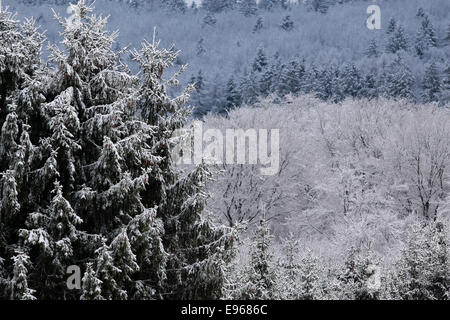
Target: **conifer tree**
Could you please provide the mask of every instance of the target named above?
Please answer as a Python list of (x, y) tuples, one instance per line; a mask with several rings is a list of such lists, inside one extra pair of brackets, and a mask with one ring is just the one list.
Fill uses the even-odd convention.
[(249, 265), (246, 271), (247, 277), (247, 286), (243, 294), (243, 298), (256, 300), (263, 299), (272, 299), (276, 297), (275, 283), (276, 275), (274, 267), (273, 255), (271, 246), (273, 240), (267, 220), (261, 219), (259, 224), (253, 236), (250, 252), (250, 260)]
[(240, 261), (239, 256), (239, 249), (242, 248), (243, 242), (240, 236), (246, 228), (246, 224), (241, 224), (235, 226), (232, 231), (232, 237), (234, 238), (234, 242), (229, 251), (229, 263), (224, 265), (224, 278), (222, 298), (226, 300), (233, 300), (240, 299), (243, 297), (246, 286), (246, 278), (245, 269), (242, 265), (242, 261)]
[(279, 262), (279, 266), (282, 270), (282, 278), (277, 281), (279, 287), (281, 287), (277, 290), (283, 293), (281, 295), (282, 299), (297, 300), (299, 299), (300, 292), (300, 288), (299, 284), (300, 280), (300, 266), (298, 261), (299, 245), (299, 241), (290, 234), (283, 242), (283, 259)]
[(280, 0), (260, 0), (258, 3), (259, 8), (269, 11), (273, 10), (278, 7), (280, 6), (281, 2)]
[(442, 91), (441, 99), (440, 99), (443, 104), (447, 102), (447, 103), (450, 102), (450, 63), (447, 62), (447, 63), (444, 68), (443, 72)]
[(313, 254), (309, 249), (306, 254), (300, 262), (299, 277), (299, 288), (298, 299), (305, 300), (318, 300), (322, 298), (319, 280), (320, 280), (320, 271), (317, 258)]
[(226, 103), (224, 111), (228, 111), (239, 106), (241, 102), (241, 95), (238, 89), (233, 77), (231, 77), (227, 83)]
[[(40, 125), (44, 120), (38, 104), (45, 99), (42, 94), (46, 86), (46, 71), (40, 60), (41, 48), (44, 38), (35, 25), (32, 19), (26, 21), (21, 25), (7, 9), (3, 8), (0, 12), (0, 35), (2, 42), (0, 49), (0, 194), (0, 251), (2, 270), (0, 289), (0, 298), (31, 299), (35, 291), (28, 287), (28, 281), (29, 273), (27, 269), (31, 262), (26, 250), (19, 245), (17, 234), (19, 229), (24, 227), (24, 221), (27, 213), (37, 207), (35, 199), (38, 195), (36, 185), (40, 183), (29, 178), (30, 171), (42, 169), (41, 164), (34, 160), (36, 155), (39, 151), (36, 146), (42, 136)], [(32, 127), (28, 123), (33, 123), (34, 140), (32, 144), (29, 133)], [(11, 287), (14, 292), (9, 294)]]
[(206, 10), (211, 13), (218, 13), (226, 10), (230, 10), (234, 8), (236, 4), (236, 0), (203, 0), (201, 6)]
[(252, 70), (255, 72), (261, 72), (265, 69), (268, 64), (267, 58), (263, 47), (259, 47), (258, 49), (252, 65)]
[(203, 27), (206, 26), (210, 26), (212, 27), (216, 25), (217, 21), (214, 15), (208, 12), (208, 13), (203, 19)]
[(253, 28), (252, 32), (254, 33), (258, 33), (263, 27), (263, 19), (262, 17), (258, 17), (258, 18)]
[[(45, 286), (38, 291), (40, 297), (50, 298), (55, 294), (65, 295), (66, 291), (64, 278), (66, 273), (67, 266), (74, 264), (74, 254), (76, 254), (76, 247), (82, 235), (77, 228), (83, 222), (76, 214), (71, 205), (64, 197), (62, 191), (62, 187), (58, 181), (55, 181), (54, 188), (52, 192), (54, 195), (48, 208), (44, 210), (35, 212), (29, 215), (26, 224), (27, 228), (19, 231), (20, 237), (23, 239), (25, 246), (37, 252), (37, 255), (32, 257), (35, 264), (35, 270), (48, 275), (44, 281)], [(33, 271), (32, 278), (37, 280), (39, 275)]]
[(201, 71), (200, 69), (196, 76), (192, 77), (190, 81), (194, 86), (195, 90), (191, 95), (191, 99), (190, 100), (192, 104), (196, 106), (194, 113), (194, 116), (201, 117), (207, 114), (210, 110), (210, 106), (208, 104), (207, 93), (207, 84), (203, 75), (202, 69)]
[(416, 36), (415, 47), (417, 55), (423, 56), (426, 51), (431, 47), (436, 47), (437, 41), (436, 33), (432, 24), (427, 15), (424, 15), (419, 29)]
[(422, 98), (424, 102), (429, 102), (438, 101), (440, 97), (441, 93), (441, 82), (440, 78), (439, 71), (435, 63), (433, 62), (426, 68), (422, 84), (423, 86)]
[(329, 6), (329, 0), (309, 0), (307, 3), (309, 9), (314, 11), (317, 12), (325, 14), (328, 10)]
[(278, 88), (278, 93), (282, 96), (290, 93), (294, 94), (298, 94), (302, 86), (302, 82), (305, 74), (305, 70), (304, 61), (299, 61), (299, 59), (292, 59), (280, 72), (280, 82)]
[(397, 265), (397, 272), (395, 276), (396, 290), (398, 292), (399, 298), (406, 300), (424, 300), (433, 299), (432, 293), (430, 290), (429, 281), (431, 274), (428, 264), (429, 260), (429, 253), (426, 249), (425, 239), (426, 239), (424, 234), (425, 228), (418, 223), (415, 223), (408, 232), (408, 237), (400, 259)]
[[(0, 65), (0, 76), (11, 81), (1, 81), (1, 107), (0, 126), (4, 128), (0, 142), (1, 198), (0, 250), (3, 270), (13, 270), (11, 248), (18, 248), (27, 253), (33, 266), (27, 276), (37, 299), (79, 299), (82, 292), (66, 290), (66, 267), (84, 261), (93, 265), (86, 277), (87, 288), (97, 283), (104, 299), (193, 298), (214, 298), (222, 295), (223, 268), (231, 241), (228, 230), (217, 226), (203, 212), (207, 194), (202, 190), (210, 174), (204, 165), (183, 175), (173, 166), (170, 151), (174, 143), (172, 133), (185, 124), (191, 112), (186, 103), (194, 86), (189, 86), (178, 96), (170, 97), (166, 89), (178, 85), (177, 78), (185, 68), (166, 79), (163, 71), (173, 66), (178, 54), (172, 48), (165, 50), (159, 49), (159, 42), (144, 42), (140, 51), (131, 52), (141, 71), (135, 76), (121, 60), (121, 53), (113, 49), (117, 34), (106, 31), (107, 19), (91, 14), (93, 9), (82, 0), (76, 5), (81, 23), (71, 24), (56, 15), (62, 29), (62, 48), (50, 46), (50, 69), (40, 61), (41, 37), (32, 23), (27, 23), (21, 33), (10, 14), (0, 12), (2, 34), (10, 37), (5, 44), (5, 50), (17, 49), (10, 61)], [(13, 277), (7, 274), (3, 278), (10, 282)]]
[(424, 9), (421, 7), (420, 7), (417, 12), (416, 15), (416, 17), (424, 17), (425, 15)]
[(34, 300), (37, 298), (33, 295), (35, 292), (35, 290), (29, 288), (27, 279), (28, 275), (28, 269), (27, 269), (30, 264), (29, 256), (22, 252), (18, 252), (13, 258), (14, 263), (13, 266), (13, 277), (10, 284), (11, 300)]
[(275, 54), (267, 65), (258, 79), (259, 83), (259, 89), (258, 91), (260, 95), (266, 96), (272, 93), (276, 93), (280, 91), (282, 85), (283, 85), (281, 77), (286, 67), (283, 63), (282, 65), (278, 51)]
[[(162, 220), (161, 231), (164, 231), (161, 243), (164, 249), (159, 254), (167, 253), (165, 279), (163, 289), (166, 297), (180, 299), (208, 299), (218, 298), (222, 295), (223, 273), (223, 262), (227, 260), (231, 242), (229, 229), (215, 225), (210, 216), (204, 213), (205, 203), (208, 196), (203, 189), (211, 174), (205, 165), (200, 165), (190, 172), (181, 177), (179, 172), (173, 167), (171, 160), (171, 149), (174, 143), (172, 138), (174, 131), (184, 125), (191, 112), (191, 108), (182, 108), (188, 101), (189, 95), (194, 89), (192, 85), (186, 88), (179, 97), (170, 98), (166, 92), (166, 88), (178, 84), (176, 77), (184, 71), (184, 67), (167, 81), (162, 81), (162, 73), (154, 70), (163, 70), (172, 66), (178, 53), (171, 50), (159, 50), (159, 42), (152, 43), (144, 43), (140, 51), (134, 51), (133, 56), (141, 67), (141, 85), (138, 90), (141, 98), (139, 108), (147, 124), (153, 127), (154, 137), (159, 141), (155, 145), (156, 156), (162, 159), (149, 178), (148, 185), (144, 199), (152, 208), (157, 207), (156, 216)], [(159, 88), (159, 94), (155, 95), (154, 88)], [(194, 277), (195, 273), (202, 277)], [(158, 245), (152, 247), (158, 249)]]
[(389, 39), (386, 47), (386, 51), (390, 53), (396, 53), (401, 50), (407, 51), (408, 49), (408, 40), (402, 25), (399, 25), (396, 29), (391, 35)]
[(331, 99), (334, 93), (333, 86), (334, 74), (331, 68), (324, 67), (323, 69), (319, 71), (318, 75), (314, 82), (313, 87), (313, 89), (315, 92), (316, 97), (322, 100), (326, 100)]
[(171, 11), (185, 13), (187, 8), (187, 3), (183, 0), (162, 0), (161, 3), (165, 8), (170, 10)]
[(373, 57), (378, 57), (379, 53), (378, 47), (376, 41), (373, 39), (372, 39), (366, 51), (366, 56), (370, 58)]
[(197, 56), (199, 56), (205, 53), (206, 51), (205, 47), (204, 46), (204, 38), (200, 38), (198, 42), (197, 41), (197, 46), (196, 50)]
[(241, 94), (242, 102), (249, 104), (251, 104), (255, 102), (257, 98), (260, 94), (260, 87), (259, 78), (255, 77), (255, 73), (251, 72), (244, 72), (243, 76), (241, 77), (239, 85)]
[[(377, 81), (374, 75), (369, 71), (370, 72), (365, 75), (363, 82), (363, 87), (361, 93), (361, 95), (369, 99), (378, 97), (379, 96), (379, 92), (377, 84)], [(372, 72), (375, 73), (375, 71)]]
[(342, 292), (343, 298), (353, 300), (359, 300), (376, 299), (379, 293), (378, 290), (373, 290), (368, 283), (371, 277), (375, 276), (376, 269), (374, 267), (374, 262), (370, 252), (366, 253), (362, 253), (353, 247), (349, 249), (346, 257), (344, 269), (338, 278), (341, 283), (343, 288)]
[(99, 279), (98, 285), (100, 286), (100, 290), (102, 297), (108, 300), (115, 299), (119, 299), (127, 294), (121, 289), (115, 279), (119, 277), (121, 270), (117, 268), (114, 264), (113, 257), (110, 249), (103, 239), (103, 243), (101, 247), (94, 252), (97, 256), (96, 263), (97, 264), (95, 277)]
[(433, 221), (428, 228), (427, 237), (427, 241), (426, 243), (431, 252), (429, 260), (429, 266), (431, 270), (430, 279), (430, 290), (435, 300), (450, 300), (450, 260), (449, 249), (448, 226), (442, 221), (437, 221)]
[(422, 221), (415, 222), (408, 231), (406, 243), (403, 249), (401, 258), (397, 263), (394, 278), (395, 283), (393, 293), (393, 297), (408, 300), (445, 300), (449, 299), (450, 276), (448, 244), (448, 230), (446, 225), (441, 221), (438, 220), (426, 222)]
[(292, 31), (294, 28), (294, 23), (289, 15), (286, 15), (282, 20), (280, 26), (281, 29), (285, 31)]
[(344, 68), (340, 75), (340, 87), (344, 96), (350, 96), (354, 98), (359, 96), (363, 88), (363, 84), (362, 79), (360, 72), (354, 64), (347, 64)]
[(257, 4), (255, 0), (242, 0), (238, 3), (239, 9), (239, 10), (243, 15), (247, 17), (255, 15), (257, 12)]
[(400, 55), (389, 65), (387, 72), (383, 77), (383, 91), (385, 96), (390, 97), (398, 97), (410, 99), (413, 99), (414, 97), (413, 91), (414, 79), (408, 66), (404, 62)]
[(302, 91), (306, 93), (310, 93), (314, 91), (316, 89), (316, 85), (319, 78), (320, 73), (318, 69), (315, 64), (312, 64), (306, 73), (305, 81), (303, 82), (303, 86)]
[(446, 45), (450, 45), (450, 23), (447, 28), (447, 30), (446, 35), (444, 40), (446, 44)]
[(395, 18), (391, 18), (388, 23), (388, 26), (386, 32), (388, 35), (394, 33), (395, 29), (396, 31), (397, 25), (397, 20), (396, 22)]
[(83, 277), (82, 282), (82, 294), (80, 298), (82, 300), (103, 300), (103, 297), (101, 295), (101, 287), (102, 281), (96, 277), (95, 272), (93, 268), (92, 263), (88, 263), (86, 267), (86, 271)]

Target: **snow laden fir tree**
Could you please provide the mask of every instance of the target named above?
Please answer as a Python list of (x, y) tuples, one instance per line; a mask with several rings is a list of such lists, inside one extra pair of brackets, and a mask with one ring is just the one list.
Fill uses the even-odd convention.
[[(81, 17), (80, 24), (68, 24), (64, 18), (54, 15), (62, 28), (62, 46), (50, 45), (50, 64), (41, 61), (41, 49), (44, 37), (31, 19), (21, 24), (6, 10), (0, 11), (0, 139), (0, 299), (147, 299), (218, 298), (222, 296), (223, 266), (227, 261), (232, 243), (231, 230), (216, 226), (204, 212), (207, 195), (203, 188), (211, 173), (202, 164), (191, 172), (182, 172), (174, 168), (170, 155), (171, 147), (177, 142), (172, 137), (173, 131), (184, 126), (191, 111), (186, 105), (193, 87), (189, 86), (179, 96), (169, 97), (166, 88), (178, 85), (177, 77), (184, 71), (184, 67), (166, 81), (165, 70), (172, 67), (178, 53), (171, 49), (159, 49), (159, 41), (143, 42), (141, 49), (130, 52), (141, 71), (134, 75), (120, 58), (125, 51), (112, 50), (117, 33), (106, 31), (107, 19), (91, 13), (93, 9), (82, 0), (76, 5)], [(69, 290), (66, 286), (66, 268), (71, 265), (79, 265), (84, 272), (81, 290)]]

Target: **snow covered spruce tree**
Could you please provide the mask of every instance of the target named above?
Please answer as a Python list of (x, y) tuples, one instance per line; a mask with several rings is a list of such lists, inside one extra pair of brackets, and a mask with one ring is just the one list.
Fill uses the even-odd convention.
[(34, 25), (34, 20), (27, 20), (21, 25), (8, 10), (2, 9), (0, 13), (0, 126), (1, 130), (0, 137), (0, 298), (31, 299), (34, 291), (28, 288), (29, 283), (27, 278), (30, 268), (28, 253), (20, 249), (20, 241), (18, 237), (18, 230), (23, 227), (26, 217), (26, 212), (32, 212), (36, 207), (36, 197), (40, 194), (36, 188), (37, 182), (31, 175), (31, 170), (41, 168), (38, 163), (39, 151), (36, 146), (39, 140), (42, 118), (39, 108), (39, 103), (44, 99), (41, 91), (45, 86), (45, 68), (41, 63), (40, 58), (41, 46), (44, 38)]
[(423, 15), (421, 26), (417, 32), (415, 46), (416, 52), (418, 56), (423, 56), (426, 51), (431, 47), (437, 47), (437, 40), (436, 33), (432, 24), (430, 20), (427, 15)]
[(257, 4), (255, 0), (241, 0), (238, 4), (239, 11), (245, 16), (248, 17), (252, 16), (256, 14), (258, 9), (257, 6)]
[(30, 265), (29, 257), (26, 253), (18, 252), (16, 256), (13, 257), (14, 264), (13, 271), (13, 277), (10, 283), (11, 287), (11, 299), (24, 300), (33, 300), (37, 299), (33, 296), (34, 290), (29, 288), (27, 279), (28, 273), (28, 269), (26, 268)]
[(299, 278), (300, 270), (300, 266), (298, 260), (299, 247), (299, 243), (298, 239), (294, 238), (293, 234), (289, 234), (289, 235), (283, 242), (283, 258), (279, 261), (278, 266), (282, 271), (282, 275), (280, 280), (277, 285), (279, 286), (280, 297), (283, 299), (298, 300), (300, 295)]
[(193, 85), (186, 88), (182, 95), (172, 99), (166, 93), (166, 85), (178, 85), (176, 77), (184, 71), (184, 67), (166, 82), (162, 80), (163, 70), (172, 66), (178, 53), (171, 50), (159, 50), (159, 43), (154, 40), (152, 44), (144, 42), (140, 51), (133, 51), (134, 60), (141, 65), (141, 84), (138, 91), (140, 99), (138, 105), (142, 118), (153, 127), (153, 150), (160, 160), (149, 180), (144, 200), (157, 208), (157, 216), (162, 220), (164, 229), (163, 240), (163, 248), (167, 255), (167, 270), (163, 288), (165, 297), (184, 299), (218, 298), (222, 295), (223, 273), (223, 264), (228, 260), (233, 238), (228, 230), (214, 225), (210, 216), (204, 216), (203, 212), (208, 195), (204, 190), (206, 181), (212, 177), (205, 165), (199, 165), (194, 171), (181, 175), (173, 166), (171, 158), (171, 148), (176, 141), (172, 140), (173, 131), (183, 126), (192, 109), (181, 107), (188, 102), (189, 94), (193, 89)]
[(268, 221), (262, 218), (254, 233), (250, 250), (250, 260), (248, 265), (245, 270), (245, 280), (246, 286), (242, 292), (241, 299), (250, 299), (254, 300), (265, 299), (273, 299), (277, 297), (276, 288), (276, 271), (273, 259), (272, 245), (273, 237), (271, 233)]
[(386, 47), (386, 51), (390, 53), (396, 53), (401, 50), (407, 51), (408, 49), (408, 40), (403, 27), (402, 25), (399, 25), (388, 40)]
[(411, 300), (437, 300), (450, 299), (448, 295), (450, 287), (450, 274), (448, 244), (448, 230), (446, 225), (439, 221), (426, 223), (424, 222), (417, 222), (412, 225), (407, 238), (401, 257), (396, 266), (396, 272), (394, 276), (395, 286), (393, 296), (398, 299)]
[(426, 68), (422, 83), (423, 87), (422, 98), (424, 102), (428, 102), (439, 101), (440, 95), (441, 95), (442, 87), (438, 66), (433, 62)]
[[(55, 15), (62, 28), (62, 48), (50, 46), (52, 68), (45, 86), (32, 77), (40, 69), (29, 62), (35, 52), (37, 65), (41, 38), (30, 26), (24, 31), (32, 35), (22, 39), (19, 31), (11, 43), (31, 41), (18, 48), (28, 54), (14, 70), (2, 69), (2, 74), (17, 80), (7, 85), (2, 81), (2, 111), (2, 161), (1, 238), (0, 247), (8, 285), (1, 293), (1, 297), (23, 298), (33, 296), (40, 299), (121, 299), (174, 298), (216, 298), (222, 296), (223, 268), (231, 241), (227, 230), (216, 226), (204, 215), (203, 210), (207, 195), (202, 189), (210, 174), (203, 165), (184, 175), (172, 165), (170, 150), (175, 141), (171, 138), (173, 131), (186, 123), (191, 109), (186, 106), (192, 86), (187, 87), (181, 95), (173, 98), (168, 95), (166, 87), (178, 84), (177, 77), (184, 69), (164, 81), (164, 70), (173, 66), (177, 51), (158, 49), (159, 42), (143, 43), (141, 50), (131, 53), (142, 71), (134, 76), (121, 61), (121, 53), (112, 49), (117, 34), (106, 31), (107, 19), (91, 14), (93, 9), (82, 0), (76, 5), (81, 19), (72, 24)], [(25, 268), (12, 265), (19, 260), (9, 248), (18, 249), (29, 257), (30, 265), (27, 276), (29, 290), (18, 296), (13, 293), (14, 272), (24, 275)], [(66, 270), (71, 264), (87, 269), (83, 279), (83, 290), (69, 290), (66, 286)], [(2, 26), (17, 29), (7, 16), (2, 16)], [(39, 93), (36, 88), (44, 88), (45, 92)]]
[(373, 260), (371, 251), (364, 253), (352, 247), (348, 251), (345, 261), (344, 269), (338, 278), (342, 290), (338, 293), (341, 299), (359, 300), (366, 300), (377, 299), (379, 295), (378, 288), (377, 287), (373, 288), (371, 285), (371, 278), (377, 277), (377, 271), (376, 264)]
[(320, 285), (321, 278), (321, 274), (325, 271), (319, 267), (319, 263), (317, 257), (313, 254), (311, 250), (307, 250), (306, 255), (302, 259), (300, 263), (300, 267), (299, 274), (300, 281), (299, 285), (300, 291), (298, 294), (298, 298), (302, 300), (319, 300), (323, 298)]

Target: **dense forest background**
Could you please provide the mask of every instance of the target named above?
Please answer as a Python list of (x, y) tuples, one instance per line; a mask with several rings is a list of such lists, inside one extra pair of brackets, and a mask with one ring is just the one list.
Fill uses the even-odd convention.
[[(449, 21), (450, 3), (445, 0), (413, 0), (409, 1), (387, 0), (377, 2), (381, 9), (381, 30), (369, 30), (366, 25), (367, 14), (366, 10), (372, 1), (322, 0), (312, 0), (296, 2), (266, 0), (257, 4), (253, 1), (244, 1), (237, 3), (233, 0), (215, 1), (205, 1), (205, 5), (188, 5), (178, 0), (97, 0), (97, 10), (105, 15), (111, 15), (108, 28), (120, 31), (117, 48), (129, 45), (136, 47), (141, 39), (151, 38), (155, 25), (164, 45), (176, 44), (181, 53), (177, 61), (179, 65), (187, 63), (190, 67), (181, 79), (183, 85), (195, 81), (197, 90), (191, 97), (191, 103), (196, 106), (195, 116), (201, 116), (209, 112), (223, 113), (244, 103), (254, 103), (259, 97), (274, 93), (280, 96), (310, 92), (325, 100), (340, 101), (346, 97), (402, 96), (417, 102), (449, 101), (449, 60), (450, 30)], [(11, 1), (5, 0), (4, 4), (19, 12), (20, 17), (34, 16), (41, 25), (50, 41), (56, 40), (58, 36), (57, 25), (52, 18), (51, 8), (66, 16), (67, 0), (31, 0)]]
[[(198, 6), (178, 0), (131, 1), (97, 0), (95, 10), (81, 0), (82, 23), (74, 28), (65, 21), (69, 0), (2, 0), (9, 9), (0, 13), (0, 130), (0, 299), (450, 299), (449, 215), (450, 211), (450, 67), (450, 3), (445, 0), (395, 0), (376, 1), (381, 8), (382, 30), (369, 30), (365, 23), (369, 1), (311, 0), (294, 3), (278, 0), (245, 1), (205, 0)], [(280, 129), (280, 171), (274, 176), (261, 176), (258, 165), (176, 166), (171, 157), (175, 130), (189, 126), (196, 117), (206, 129)], [(82, 267), (82, 289), (70, 290), (66, 284), (68, 265)], [(99, 15), (110, 15), (108, 22)]]

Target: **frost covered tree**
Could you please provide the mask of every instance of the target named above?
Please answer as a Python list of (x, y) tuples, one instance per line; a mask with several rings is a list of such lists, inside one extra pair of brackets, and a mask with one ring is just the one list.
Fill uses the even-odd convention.
[(226, 91), (227, 89), (226, 98), (226, 102), (225, 109), (222, 111), (228, 111), (241, 105), (241, 95), (233, 77), (232, 78), (231, 77), (227, 83)]
[(439, 71), (436, 64), (433, 62), (426, 68), (424, 76), (422, 83), (423, 87), (422, 98), (424, 102), (429, 102), (438, 101), (440, 97), (441, 91), (441, 83)]
[(432, 24), (430, 20), (426, 14), (422, 20), (420, 28), (417, 32), (415, 44), (414, 46), (416, 51), (417, 55), (423, 56), (426, 51), (431, 47), (437, 47), (437, 40), (436, 33)]
[(198, 42), (197, 43), (196, 52), (197, 56), (200, 56), (206, 52), (206, 50), (204, 44), (204, 38), (200, 38)]
[(434, 222), (427, 224), (418, 222), (412, 225), (408, 233), (408, 237), (400, 259), (397, 264), (395, 279), (397, 284), (396, 293), (399, 298), (407, 300), (421, 300), (448, 299), (448, 292), (450, 284), (450, 272), (448, 263), (449, 259), (448, 252), (448, 233), (446, 236), (446, 226), (441, 222)]
[[(76, 214), (71, 205), (64, 197), (62, 191), (62, 187), (58, 181), (55, 181), (54, 190), (50, 193), (54, 194), (49, 207), (45, 210), (41, 210), (30, 214), (26, 222), (26, 229), (20, 229), (19, 234), (24, 240), (25, 246), (36, 252), (36, 256), (32, 256), (35, 267), (35, 271), (43, 272), (48, 275), (45, 281), (45, 286), (39, 292), (40, 297), (45, 297), (49, 298), (56, 294), (65, 294), (65, 283), (64, 279), (67, 266), (75, 264), (74, 256), (77, 252), (77, 247), (82, 234), (77, 228), (83, 222)], [(31, 278), (38, 276), (34, 271)]]
[(446, 35), (444, 41), (445, 39), (446, 45), (450, 45), (450, 23), (447, 27)]
[(442, 103), (446, 103), (450, 102), (450, 63), (447, 62), (447, 63), (444, 68), (443, 73), (442, 88), (442, 92), (443, 90), (441, 97)]
[(386, 46), (386, 51), (390, 53), (396, 53), (401, 50), (407, 51), (408, 49), (408, 40), (403, 27), (404, 26), (400, 25), (399, 24), (393, 33), (391, 33)]
[(217, 21), (217, 20), (213, 14), (208, 12), (206, 16), (203, 18), (203, 22), (202, 26), (210, 26), (212, 27), (216, 25)]
[(281, 6), (281, 0), (260, 0), (258, 3), (259, 8), (269, 11), (273, 10)]
[(258, 18), (253, 28), (252, 33), (258, 33), (263, 27), (263, 19), (262, 17), (258, 17)]
[[(0, 49), (0, 204), (0, 254), (2, 262), (2, 269), (11, 273), (2, 273), (2, 279), (0, 297), (25, 298), (32, 295), (33, 289), (27, 287), (27, 277), (29, 273), (25, 274), (29, 259), (26, 255), (26, 250), (17, 246), (17, 231), (24, 226), (24, 220), (28, 211), (36, 208), (35, 200), (38, 182), (30, 181), (29, 177), (30, 171), (42, 168), (35, 160), (38, 152), (36, 146), (39, 142), (41, 126), (35, 124), (44, 122), (39, 105), (44, 99), (42, 93), (46, 88), (45, 67), (41, 64), (40, 55), (44, 37), (34, 25), (34, 20), (26, 20), (21, 26), (13, 14), (3, 7), (0, 13), (0, 35), (3, 43)], [(12, 284), (10, 281), (19, 281), (16, 294), (6, 296)], [(30, 136), (32, 129), (35, 136), (32, 144)], [(16, 250), (22, 252), (17, 255)]]
[(203, 8), (209, 12), (214, 13), (218, 13), (226, 10), (230, 10), (234, 8), (236, 4), (236, 0), (203, 0), (201, 6), (202, 4), (202, 9)]
[(360, 95), (363, 88), (363, 81), (360, 72), (354, 64), (349, 64), (345, 66), (340, 74), (340, 87), (344, 96), (350, 96), (354, 98)]
[(289, 234), (287, 238), (283, 240), (283, 256), (281, 260), (277, 265), (281, 268), (280, 272), (282, 276), (280, 278), (277, 282), (278, 290), (280, 293), (282, 299), (298, 300), (300, 295), (300, 288), (299, 284), (300, 280), (299, 247), (299, 241), (292, 235), (294, 234)]
[(416, 17), (424, 17), (425, 15), (424, 9), (421, 7), (417, 10)]
[(196, 91), (192, 92), (190, 102), (196, 106), (193, 115), (197, 117), (201, 117), (211, 111), (211, 107), (209, 103), (208, 95), (209, 87), (203, 74), (202, 70), (199, 70), (196, 76), (193, 76), (190, 81), (194, 86), (195, 90)]
[(166, 8), (172, 11), (178, 12), (185, 13), (187, 9), (187, 3), (183, 0), (161, 0), (161, 4)]
[(294, 28), (294, 23), (289, 15), (286, 15), (282, 20), (280, 26), (281, 29), (285, 31), (292, 31)]
[(388, 67), (386, 72), (383, 77), (383, 88), (384, 94), (388, 97), (399, 97), (411, 99), (414, 97), (413, 86), (415, 82), (412, 74), (409, 68), (399, 54), (392, 63)]
[(238, 4), (239, 11), (245, 16), (247, 17), (252, 16), (256, 14), (258, 9), (257, 6), (257, 4), (255, 0), (240, 0)]
[(13, 277), (11, 280), (10, 284), (11, 300), (34, 300), (37, 298), (33, 295), (35, 292), (35, 290), (29, 288), (27, 279), (28, 275), (28, 268), (30, 264), (29, 256), (25, 253), (19, 251), (13, 258)]
[(370, 285), (370, 279), (377, 276), (376, 273), (377, 272), (376, 265), (370, 252), (363, 252), (353, 247), (348, 250), (345, 262), (344, 268), (338, 278), (342, 286), (342, 290), (340, 293), (344, 299), (357, 300), (361, 300), (376, 299), (379, 294), (377, 288), (373, 289)]
[(369, 73), (365, 75), (363, 82), (363, 87), (361, 93), (362, 96), (371, 99), (379, 96), (379, 89), (377, 85), (377, 81), (375, 76), (371, 73), (369, 71)]
[(376, 42), (373, 38), (370, 42), (368, 47), (365, 53), (366, 53), (367, 57), (371, 58), (372, 57), (378, 57), (379, 53), (379, 50)]
[(387, 26), (386, 32), (388, 35), (394, 33), (395, 29), (396, 31), (397, 24), (397, 20), (396, 22), (395, 18), (391, 18), (388, 23), (388, 28)]
[(300, 92), (302, 85), (302, 81), (304, 81), (305, 69), (305, 64), (304, 60), (297, 59), (293, 59), (280, 71), (280, 80), (278, 88), (278, 93), (282, 96), (286, 95), (290, 93), (294, 94), (298, 94)]
[(272, 245), (273, 237), (271, 233), (268, 221), (263, 217), (260, 221), (254, 233), (252, 240), (250, 252), (250, 260), (246, 270), (246, 287), (241, 298), (246, 299), (258, 300), (263, 299), (272, 299), (276, 297), (276, 271), (273, 259)]
[[(228, 251), (231, 241), (228, 229), (215, 225), (210, 216), (204, 213), (205, 204), (208, 196), (203, 189), (211, 174), (205, 165), (200, 165), (192, 171), (183, 175), (174, 168), (171, 161), (171, 148), (174, 142), (172, 138), (174, 130), (181, 128), (186, 122), (192, 110), (183, 107), (188, 101), (189, 95), (193, 89), (192, 85), (186, 88), (180, 97), (170, 98), (165, 91), (167, 86), (177, 85), (176, 77), (184, 71), (184, 67), (174, 76), (163, 82), (161, 71), (172, 66), (178, 53), (171, 50), (159, 50), (159, 41), (152, 44), (144, 43), (141, 50), (133, 53), (134, 59), (140, 64), (142, 72), (141, 85), (138, 90), (141, 99), (139, 104), (143, 120), (154, 128), (152, 131), (158, 142), (153, 142), (156, 155), (161, 160), (148, 182), (147, 193), (143, 199), (157, 208), (156, 214), (163, 222), (158, 226), (163, 230), (162, 241), (150, 247), (159, 249), (161, 255), (168, 253), (166, 263), (168, 271), (163, 274), (167, 277), (163, 286), (166, 296), (181, 299), (198, 298), (218, 298), (222, 295), (223, 271), (223, 264), (227, 259)], [(159, 94), (155, 96), (154, 88), (159, 88)], [(201, 278), (193, 277), (194, 274), (202, 274)], [(154, 263), (152, 258), (148, 263)]]
[(285, 85), (281, 81), (282, 70), (286, 68), (281, 62), (277, 51), (274, 56), (264, 64), (260, 64), (260, 66), (265, 65), (265, 68), (260, 68), (262, 72), (258, 78), (259, 84), (259, 94), (265, 96), (269, 95), (269, 94), (278, 92), (280, 86)]
[[(101, 288), (101, 296), (106, 299), (191, 298), (213, 298), (222, 295), (223, 267), (230, 241), (228, 230), (215, 225), (203, 211), (207, 194), (202, 190), (210, 174), (203, 165), (190, 172), (180, 173), (172, 163), (170, 150), (174, 143), (172, 133), (185, 124), (191, 112), (187, 102), (193, 87), (189, 85), (179, 96), (171, 97), (167, 92), (168, 88), (178, 85), (177, 77), (184, 71), (184, 67), (166, 79), (164, 71), (173, 66), (178, 54), (172, 49), (159, 49), (159, 41), (144, 42), (141, 49), (131, 52), (141, 71), (135, 76), (121, 60), (122, 51), (113, 50), (117, 34), (106, 31), (107, 19), (90, 13), (94, 9), (81, 0), (76, 5), (81, 21), (73, 25), (56, 15), (62, 30), (62, 47), (50, 46), (50, 69), (40, 61), (40, 46), (43, 40), (30, 21), (20, 30), (8, 14), (1, 12), (2, 27), (9, 28), (5, 34), (12, 37), (10, 42), (5, 42), (5, 50), (17, 49), (14, 59), (3, 64), (2, 75), (16, 80), (2, 83), (1, 151), (1, 227), (0, 248), (6, 270), (12, 270), (11, 261), (14, 254), (9, 248), (18, 247), (28, 254), (33, 267), (27, 276), (37, 299), (79, 299), (82, 292), (68, 290), (65, 285), (66, 268), (81, 261), (92, 264), (92, 271), (87, 272), (85, 298), (97, 298), (93, 285)], [(197, 273), (203, 274), (201, 279), (191, 276)], [(9, 282), (14, 277), (6, 275)]]
[(306, 3), (309, 9), (315, 11), (315, 12), (319, 12), (325, 14), (328, 10), (330, 3), (330, 1), (328, 0), (308, 0)]
[(334, 74), (332, 69), (330, 68), (325, 67), (321, 70), (320, 70), (318, 75), (313, 84), (314, 92), (315, 92), (315, 96), (322, 100), (330, 100), (334, 93), (333, 86)]
[(103, 298), (101, 295), (101, 287), (102, 281), (97, 278), (92, 263), (88, 263), (86, 267), (86, 271), (83, 277), (82, 282), (82, 294), (79, 300), (102, 300)]
[(259, 47), (258, 49), (252, 65), (252, 70), (255, 72), (261, 72), (265, 69), (268, 64), (267, 58), (263, 47)]
[(299, 275), (299, 291), (297, 297), (302, 300), (318, 300), (322, 298), (321, 286), (320, 285), (321, 274), (321, 270), (318, 259), (314, 255), (310, 249), (306, 253), (300, 262)]

